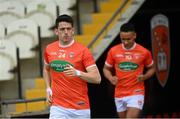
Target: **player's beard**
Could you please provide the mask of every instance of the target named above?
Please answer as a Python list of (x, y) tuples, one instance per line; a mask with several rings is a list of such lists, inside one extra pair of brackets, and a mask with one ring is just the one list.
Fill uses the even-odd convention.
[(73, 36), (65, 36), (64, 39), (64, 41), (71, 42), (73, 38), (71, 37)]
[(73, 39), (73, 37), (69, 36), (64, 36), (62, 40), (60, 41), (65, 45), (66, 45), (70, 43), (71, 43), (71, 42)]
[(124, 44), (124, 47), (127, 49), (131, 49), (134, 45), (134, 43), (127, 43), (129, 44)]

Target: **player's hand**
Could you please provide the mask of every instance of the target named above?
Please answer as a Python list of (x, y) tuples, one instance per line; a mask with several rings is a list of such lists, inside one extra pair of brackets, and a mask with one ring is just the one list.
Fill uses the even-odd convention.
[(137, 78), (137, 82), (140, 82), (144, 81), (144, 75), (142, 74), (140, 75), (138, 75)]
[(109, 79), (111, 83), (111, 84), (116, 85), (118, 82), (118, 77), (116, 76), (114, 76)]
[(76, 76), (76, 69), (72, 66), (68, 64), (67, 64), (65, 68), (64, 69), (66, 70), (62, 71), (68, 76)]
[(49, 105), (50, 104), (52, 103), (52, 92), (51, 88), (47, 88), (46, 91), (47, 96), (46, 101)]

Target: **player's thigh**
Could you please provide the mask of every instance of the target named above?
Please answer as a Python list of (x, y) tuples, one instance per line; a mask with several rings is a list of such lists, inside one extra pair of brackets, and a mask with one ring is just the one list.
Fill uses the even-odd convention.
[(127, 107), (132, 107), (142, 110), (144, 103), (144, 95), (135, 95), (131, 96), (128, 96), (126, 99)]
[(127, 109), (126, 118), (138, 118), (140, 116), (141, 110), (137, 108), (133, 107), (128, 107)]
[(127, 110), (127, 104), (124, 99), (125, 98), (115, 98), (115, 103), (117, 112), (123, 112)]
[(118, 116), (118, 117), (122, 118), (126, 118), (126, 115), (127, 111), (122, 111), (124, 112), (117, 112)]
[(140, 114), (144, 104), (144, 95), (133, 95), (135, 96), (131, 96), (127, 97), (127, 113), (126, 117), (136, 118), (139, 117)]

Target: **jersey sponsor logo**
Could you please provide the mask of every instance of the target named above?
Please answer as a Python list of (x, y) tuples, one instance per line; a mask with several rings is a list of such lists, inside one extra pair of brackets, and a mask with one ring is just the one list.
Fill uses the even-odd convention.
[(84, 101), (81, 101), (77, 102), (77, 105), (85, 105), (85, 102)]
[(140, 89), (136, 89), (135, 92), (136, 93), (142, 92), (144, 90)]
[(55, 71), (59, 72), (63, 72), (65, 67), (68, 65), (66, 64), (71, 64), (69, 65), (74, 66), (72, 64), (66, 61), (60, 60), (55, 60), (50, 63), (50, 67)]
[(153, 56), (156, 67), (156, 75), (158, 80), (162, 87), (164, 87), (168, 79), (170, 66), (170, 48), (169, 31), (169, 27), (168, 18), (165, 16), (161, 14), (157, 14), (159, 15), (155, 15), (151, 20), (151, 33), (152, 39), (151, 37), (152, 42), (152, 46)]
[(138, 64), (131, 62), (121, 62), (123, 63), (119, 63), (118, 66), (121, 70), (128, 71), (136, 70), (139, 66)]

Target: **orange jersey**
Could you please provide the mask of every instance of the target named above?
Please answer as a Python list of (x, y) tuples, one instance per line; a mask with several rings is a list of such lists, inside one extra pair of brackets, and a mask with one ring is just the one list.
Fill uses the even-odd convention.
[(137, 77), (138, 75), (143, 74), (144, 67), (147, 67), (153, 64), (153, 61), (151, 53), (146, 49), (137, 43), (136, 42), (132, 48), (128, 50), (124, 48), (122, 44), (112, 47), (108, 53), (108, 55), (105, 64), (110, 67), (114, 67), (115, 69), (116, 76), (118, 77), (118, 84), (116, 85), (115, 92), (115, 97), (121, 97), (133, 95), (142, 94), (144, 95), (144, 82), (137, 82)]
[(89, 103), (88, 94), (87, 83), (78, 77), (77, 76), (71, 77), (67, 76), (63, 73), (64, 69), (65, 68), (67, 63), (71, 65), (76, 69), (82, 71), (86, 71), (86, 68), (90, 66), (95, 65), (95, 61), (88, 48), (78, 43), (74, 42), (69, 46), (67, 47), (60, 47), (59, 42), (60, 41), (58, 41), (51, 44), (49, 44), (45, 50), (44, 54), (45, 64), (47, 64), (50, 66), (51, 84), (53, 94), (52, 99), (52, 105), (57, 105), (62, 106), (67, 108), (78, 109), (89, 109)]

